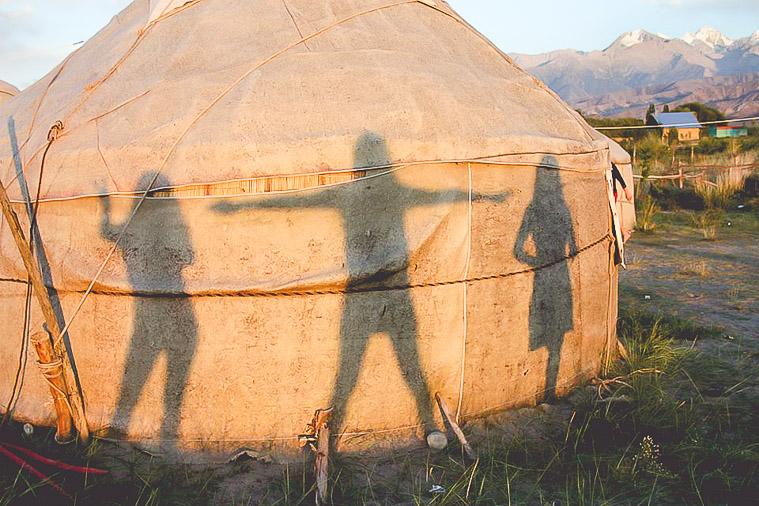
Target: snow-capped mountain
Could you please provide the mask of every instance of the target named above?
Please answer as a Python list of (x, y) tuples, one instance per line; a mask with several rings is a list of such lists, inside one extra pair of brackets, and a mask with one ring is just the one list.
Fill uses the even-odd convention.
[(617, 45), (623, 47), (631, 47), (645, 42), (651, 40), (658, 36), (641, 29), (639, 29), (634, 31), (625, 33), (617, 39), (613, 45)]
[[(692, 90), (698, 88), (701, 97), (719, 96), (721, 108), (730, 111), (730, 78), (759, 75), (759, 30), (750, 36), (733, 40), (711, 27), (706, 27), (677, 39), (640, 29), (623, 34), (604, 50), (587, 52), (563, 50), (537, 55), (513, 55), (516, 62), (540, 78), (563, 98), (576, 107), (584, 107), (593, 104), (593, 113), (624, 115), (624, 93), (649, 96), (653, 90), (668, 90), (661, 103), (677, 104), (686, 101)], [(735, 95), (745, 97), (745, 79), (737, 79)], [(718, 83), (720, 87), (719, 93), (712, 94), (703, 90)], [(612, 95), (614, 105), (604, 109), (604, 97)], [(688, 84), (681, 94), (671, 91), (684, 82)], [(704, 81), (704, 88), (695, 84), (700, 81)], [(741, 109), (746, 110), (745, 99), (741, 104)], [(656, 101), (656, 93), (651, 97)], [(755, 107), (759, 112), (759, 103)]]
[(684, 41), (691, 45), (696, 46), (703, 44), (712, 49), (727, 48), (733, 45), (734, 41), (720, 32), (716, 28), (706, 26), (702, 28), (694, 34), (692, 33), (687, 33), (683, 38)]

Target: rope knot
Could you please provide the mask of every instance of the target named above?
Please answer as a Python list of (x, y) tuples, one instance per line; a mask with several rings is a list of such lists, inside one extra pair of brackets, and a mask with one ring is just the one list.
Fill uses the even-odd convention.
[(54, 123), (50, 128), (47, 136), (48, 142), (52, 142), (58, 138), (61, 132), (64, 128), (64, 124), (59, 120)]

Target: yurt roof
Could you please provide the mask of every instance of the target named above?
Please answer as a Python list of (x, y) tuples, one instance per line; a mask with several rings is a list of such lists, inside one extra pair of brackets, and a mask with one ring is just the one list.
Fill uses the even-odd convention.
[(631, 155), (618, 143), (612, 139), (608, 139), (609, 146), (610, 150), (610, 157), (612, 162), (616, 164), (628, 165), (632, 163)]
[[(11, 145), (19, 145), (28, 183), (35, 184), (51, 126), (59, 121), (65, 126), (47, 155), (42, 198), (66, 198), (96, 194), (138, 191), (141, 177), (148, 170), (159, 171), (171, 185), (200, 184), (259, 177), (317, 173), (354, 168), (355, 142), (368, 131), (386, 142), (392, 163), (518, 158), (538, 163), (548, 155), (566, 155), (564, 164), (584, 170), (599, 169), (607, 150), (606, 142), (548, 88), (518, 67), (464, 21), (442, 0), (136, 0), (49, 74), (0, 108), (0, 177), (6, 182), (15, 175)], [(16, 184), (8, 190), (12, 198), (21, 198)]]
[(19, 90), (14, 86), (7, 82), (0, 80), (0, 104), (8, 100), (18, 94)]

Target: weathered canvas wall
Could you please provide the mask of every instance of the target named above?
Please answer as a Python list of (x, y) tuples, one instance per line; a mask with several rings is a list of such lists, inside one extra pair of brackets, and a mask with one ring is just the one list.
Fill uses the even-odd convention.
[[(72, 344), (93, 427), (113, 426), (133, 440), (181, 440), (180, 447), (230, 448), (244, 441), (291, 447), (315, 410), (335, 404), (344, 415), (343, 432), (399, 431), (390, 436), (402, 439), (436, 425), (431, 398), (439, 390), (455, 405), (463, 393), (463, 417), (473, 417), (513, 406), (534, 403), (554, 387), (558, 393), (598, 373), (610, 331), (609, 215), (603, 176), (530, 167), (472, 166), (472, 203), (470, 212), (467, 164), (410, 168), (336, 187), (249, 197), (190, 199), (151, 199), (142, 206), (122, 246), (71, 330)], [(40, 208), (43, 241), (64, 311), (70, 312), (111, 243), (112, 234), (134, 207), (135, 199), (115, 197), (48, 203)], [(45, 383), (31, 370), (17, 409), (18, 416), (38, 422), (50, 419), (52, 412)], [(0, 309), (8, 336), (21, 335), (24, 284), (5, 281)], [(3, 230), (0, 278), (25, 278), (7, 233)], [(13, 370), (7, 367), (0, 374), (0, 397), (8, 396)], [(3, 358), (18, 354), (18, 339), (3, 339)]]
[[(23, 221), (29, 222), (26, 205), (40, 186), (40, 260), (64, 321), (71, 322), (70, 341), (93, 428), (104, 428), (145, 445), (222, 451), (246, 445), (291, 452), (316, 409), (335, 406), (342, 449), (357, 449), (379, 441), (402, 444), (440, 424), (431, 397), (440, 391), (467, 419), (557, 394), (598, 373), (613, 336), (616, 316), (615, 268), (611, 264), (608, 142), (546, 88), (514, 65), (440, 1), (206, 0), (165, 4), (168, 10), (151, 21), (151, 6), (165, 3), (138, 0), (49, 75), (0, 108), (0, 174)], [(4, 221), (0, 226), (0, 317), (5, 323), (0, 348), (0, 400), (9, 396), (20, 343), (26, 275)], [(49, 393), (39, 374), (30, 369), (14, 415), (38, 423), (52, 420)], [(100, 265), (106, 265), (77, 317), (72, 316)], [(48, 130), (58, 120), (64, 127), (49, 145)], [(121, 232), (125, 233), (109, 262), (103, 264)], [(42, 325), (35, 308), (33, 328)], [(40, 159), (49, 146), (44, 171)]]

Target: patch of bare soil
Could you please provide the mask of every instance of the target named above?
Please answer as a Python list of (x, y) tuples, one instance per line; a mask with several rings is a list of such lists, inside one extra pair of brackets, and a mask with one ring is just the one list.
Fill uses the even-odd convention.
[(759, 340), (759, 235), (752, 233), (735, 234), (716, 241), (704, 241), (694, 233), (667, 230), (653, 235), (637, 234), (627, 247), (628, 269), (620, 275), (623, 302), (636, 298), (637, 302), (655, 312), (665, 311), (704, 326), (719, 327), (730, 338), (743, 340), (747, 345), (756, 345)]

